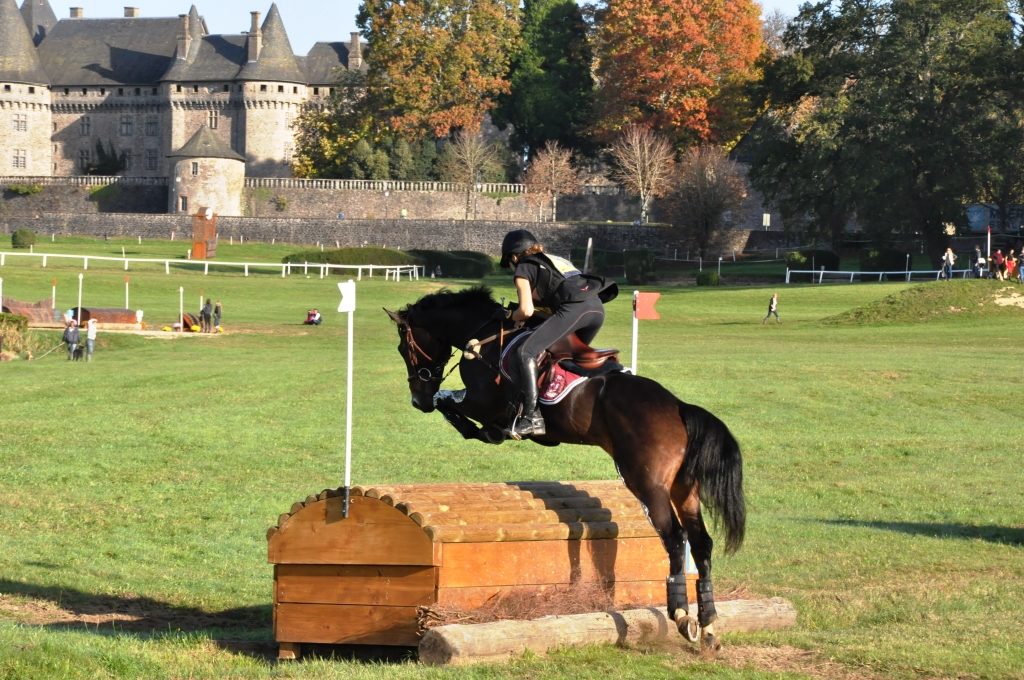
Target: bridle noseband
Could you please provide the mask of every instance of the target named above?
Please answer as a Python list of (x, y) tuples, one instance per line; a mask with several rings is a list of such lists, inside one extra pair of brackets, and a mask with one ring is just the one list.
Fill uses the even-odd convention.
[(409, 365), (416, 371), (408, 377), (408, 382), (417, 379), (423, 382), (429, 382), (435, 379), (440, 383), (456, 368), (457, 364), (445, 374), (444, 369), (448, 362), (454, 354), (454, 348), (445, 360), (432, 366), (427, 365), (418, 368), (421, 358), (429, 362), (435, 361), (416, 341), (411, 325), (404, 323), (400, 327), (400, 332), (404, 332), (407, 349), (406, 358)]

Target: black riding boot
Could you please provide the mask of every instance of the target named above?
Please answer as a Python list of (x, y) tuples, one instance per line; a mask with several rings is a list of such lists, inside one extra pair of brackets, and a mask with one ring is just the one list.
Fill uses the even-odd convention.
[(544, 420), (537, 407), (538, 391), (537, 385), (538, 371), (536, 360), (531, 357), (526, 360), (521, 368), (521, 379), (523, 395), (523, 402), (522, 413), (514, 422), (510, 434), (514, 438), (518, 439), (524, 436), (535, 435), (542, 435), (546, 432)]

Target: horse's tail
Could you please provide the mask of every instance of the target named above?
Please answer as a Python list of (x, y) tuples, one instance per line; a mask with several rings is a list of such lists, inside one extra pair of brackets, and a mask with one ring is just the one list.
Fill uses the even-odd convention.
[(688, 439), (683, 466), (680, 474), (688, 486), (698, 482), (700, 500), (716, 523), (722, 526), (725, 532), (725, 552), (734, 553), (742, 544), (745, 533), (745, 503), (742, 485), (742, 459), (739, 445), (727, 426), (717, 417), (701, 407), (680, 402), (679, 411), (685, 425)]

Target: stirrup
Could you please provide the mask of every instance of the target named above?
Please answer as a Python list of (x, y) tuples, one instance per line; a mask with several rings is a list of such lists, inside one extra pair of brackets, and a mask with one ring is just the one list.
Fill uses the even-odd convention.
[(509, 432), (509, 437), (516, 440), (520, 440), (525, 436), (543, 435), (546, 434), (546, 426), (543, 418), (539, 412), (536, 412), (530, 416), (517, 416), (514, 420)]

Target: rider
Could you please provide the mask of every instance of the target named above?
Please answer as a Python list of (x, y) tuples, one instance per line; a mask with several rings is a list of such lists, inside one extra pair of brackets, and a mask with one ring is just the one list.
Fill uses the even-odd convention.
[(503, 239), (501, 264), (502, 268), (513, 268), (514, 282), (518, 296), (518, 307), (510, 312), (503, 310), (505, 317), (517, 322), (524, 322), (542, 308), (550, 311), (550, 316), (534, 329), (533, 333), (518, 345), (514, 358), (517, 363), (522, 394), (522, 413), (513, 423), (509, 433), (515, 438), (530, 435), (542, 435), (546, 432), (544, 420), (537, 407), (538, 389), (537, 360), (541, 353), (562, 338), (573, 332), (588, 345), (602, 326), (604, 319), (603, 301), (611, 300), (617, 290), (614, 283), (606, 287), (602, 278), (584, 275), (567, 259), (545, 253), (543, 247), (529, 231), (520, 229), (509, 232)]

